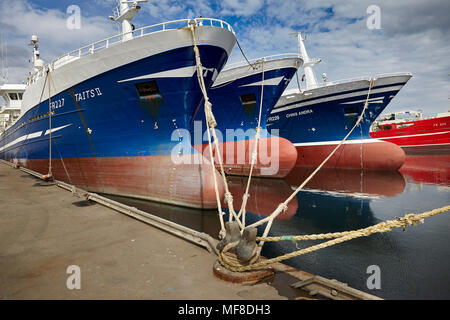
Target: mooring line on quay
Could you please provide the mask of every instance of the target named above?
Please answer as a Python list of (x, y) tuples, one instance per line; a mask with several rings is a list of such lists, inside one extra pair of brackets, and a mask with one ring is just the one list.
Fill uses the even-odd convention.
[[(343, 144), (361, 122), (368, 107), (369, 99), (374, 82), (374, 78), (370, 78), (367, 96), (362, 111), (353, 127), (341, 141), (323, 161), (296, 190), (267, 217), (250, 225), (245, 226), (245, 204), (249, 196), (247, 191), (244, 195), (242, 205), (237, 216), (233, 206), (233, 199), (228, 187), (224, 171), (217, 137), (215, 133), (216, 122), (204, 83), (201, 60), (195, 37), (195, 30), (196, 24), (190, 24), (196, 63), (198, 81), (204, 97), (204, 104), (212, 166), (214, 171), (214, 159), (212, 155), (210, 129), (213, 137), (213, 142), (217, 150), (220, 169), (225, 187), (225, 200), (228, 204), (229, 210), (229, 218), (224, 231), (223, 214), (219, 204), (219, 217), (221, 224), (221, 230), (219, 236), (221, 240), (218, 245), (220, 264), (228, 270), (235, 272), (242, 272), (260, 269), (271, 264), (315, 251), (356, 238), (370, 235), (376, 233), (390, 231), (395, 228), (402, 227), (404, 231), (408, 225), (416, 225), (423, 222), (423, 219), (449, 211), (450, 205), (419, 214), (408, 214), (403, 217), (388, 221), (363, 229), (350, 231), (336, 234), (300, 236), (267, 237), (275, 218), (282, 212), (286, 211), (288, 204), (297, 194), (315, 175)], [(270, 259), (261, 259), (262, 247), (266, 241), (275, 241), (315, 239), (326, 239), (330, 236), (335, 239)], [(257, 227), (264, 224), (267, 223), (262, 236), (257, 238)], [(252, 167), (257, 150), (257, 145), (252, 156)], [(264, 70), (263, 68), (262, 91), (264, 84)], [(255, 140), (258, 144), (258, 131)], [(250, 183), (248, 180), (247, 189)], [(251, 180), (251, 170), (249, 178)]]
[[(53, 183), (57, 186), (68, 191), (72, 192), (72, 194), (84, 198), (89, 201), (93, 201), (141, 221), (184, 239), (206, 248), (209, 252), (218, 255), (216, 247), (218, 241), (213, 238), (208, 234), (194, 230), (151, 214), (140, 210), (134, 207), (129, 206), (107, 198), (95, 193), (89, 192), (82, 189), (58, 180), (54, 180)], [(16, 164), (0, 159), (1, 162), (26, 173), (45, 181), (48, 181), (48, 177), (35, 171), (19, 166)]]
[[(256, 284), (262, 281), (273, 278), (277, 273), (285, 274), (291, 277), (294, 282), (288, 285), (293, 289), (297, 289), (316, 299), (319, 296), (335, 300), (382, 300), (381, 298), (353, 288), (342, 282), (332, 279), (327, 279), (323, 277), (299, 270), (279, 262), (275, 262), (260, 275), (254, 276), (253, 274), (238, 272), (224, 273), (221, 265), (214, 264), (213, 268), (213, 272), (218, 278), (229, 282), (233, 282), (243, 284)], [(71, 192), (73, 196), (84, 198), (88, 201), (93, 201), (140, 221), (207, 249), (209, 253), (219, 256), (219, 252), (217, 248), (218, 241), (209, 235), (189, 228), (137, 209), (99, 195), (95, 193), (89, 192), (70, 184), (57, 180), (53, 180), (54, 185)], [(20, 167), (18, 164), (0, 159), (0, 162), (40, 179), (48, 182), (47, 176), (40, 173), (26, 168)], [(297, 299), (309, 299), (301, 294)]]
[[(273, 278), (276, 273), (281, 273), (290, 276), (294, 282), (288, 285), (293, 289), (297, 289), (315, 299), (319, 296), (335, 300), (380, 300), (381, 298), (350, 287), (346, 284), (333, 279), (329, 279), (293, 268), (277, 261), (276, 263), (272, 263), (270, 267), (265, 269), (264, 280), (259, 276), (255, 277), (240, 273), (236, 276), (237, 273), (231, 273), (229, 279), (223, 271), (220, 265), (213, 265), (213, 273), (220, 279), (230, 282), (234, 282), (242, 284), (255, 284), (267, 279)], [(137, 220), (158, 228), (162, 230), (205, 248), (210, 252), (218, 256), (220, 252), (216, 249), (218, 241), (209, 235), (189, 228), (137, 209), (99, 195), (95, 193), (88, 192), (75, 186), (58, 180), (53, 180), (54, 185), (71, 192), (74, 196), (78, 196), (87, 200), (96, 202), (111, 209), (127, 215)], [(0, 163), (2, 163), (38, 178), (44, 181), (48, 181), (46, 176), (35, 171), (22, 167), (18, 164), (0, 159)], [(309, 299), (301, 294), (297, 299)], [(242, 281), (235, 281), (240, 276)]]

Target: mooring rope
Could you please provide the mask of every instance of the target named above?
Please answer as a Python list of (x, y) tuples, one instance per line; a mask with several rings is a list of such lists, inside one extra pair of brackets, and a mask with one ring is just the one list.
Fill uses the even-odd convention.
[[(272, 214), (265, 218), (246, 227), (249, 228), (253, 228), (263, 224), (267, 222), (266, 228), (263, 234), (263, 238), (267, 236), (269, 232), (274, 219), (282, 212), (286, 212), (288, 204), (297, 194), (317, 173), (326, 163), (343, 144), (345, 142), (362, 120), (365, 112), (368, 107), (368, 100), (370, 96), (371, 90), (373, 86), (374, 81), (371, 77), (367, 96), (364, 107), (358, 119), (355, 124), (352, 128), (348, 133), (340, 142), (335, 148), (323, 161), (304, 181), (284, 202), (279, 204), (277, 208)], [(264, 243), (264, 240), (259, 245), (261, 248)]]
[(49, 105), (49, 158), (48, 173), (46, 176), (47, 180), (48, 179), (52, 178), (52, 119), (51, 98), (51, 87), (50, 83), (51, 75), (51, 71), (49, 67), (47, 71), (48, 75), (48, 91), (49, 99), (48, 97)]
[[(316, 174), (334, 154), (342, 145), (352, 133), (362, 120), (365, 112), (368, 107), (368, 103), (372, 87), (375, 79), (371, 78), (369, 83), (369, 87), (365, 103), (362, 111), (358, 119), (352, 128), (348, 133), (329, 155), (322, 162), (304, 181), (286, 200), (278, 205), (274, 212), (267, 217), (256, 222), (244, 228), (248, 228), (246, 229), (254, 228), (267, 222), (267, 224), (260, 241), (256, 247), (254, 251), (255, 256), (251, 257), (254, 262), (259, 258), (265, 241), (264, 240), (267, 236), (270, 230), (274, 220), (281, 212), (285, 212), (288, 208), (288, 204), (297, 194)], [(222, 254), (227, 254), (227, 250), (222, 250)], [(229, 250), (233, 248), (233, 246), (226, 248)], [(243, 233), (243, 229), (241, 232)]]
[(251, 67), (255, 70), (256, 70), (256, 69), (255, 65), (251, 64), (249, 60), (247, 58), (237, 38), (236, 39), (236, 43), (237, 43), (240, 50), (240, 51), (245, 59), (246, 61), (249, 65)]
[(242, 203), (241, 208), (238, 214), (238, 217), (242, 215), (242, 224), (245, 228), (246, 207), (249, 196), (250, 198), (249, 191), (250, 185), (251, 183), (253, 170), (255, 165), (257, 161), (258, 151), (258, 146), (260, 137), (261, 127), (261, 120), (263, 103), (264, 91), (264, 59), (261, 60), (262, 74), (262, 83), (261, 87), (260, 106), (259, 110), (258, 123), (256, 129), (254, 146), (253, 151), (251, 155), (251, 159), (249, 175), (245, 192), (242, 198)]
[[(195, 32), (196, 22), (194, 18), (195, 23), (190, 25), (196, 62), (197, 75), (199, 86), (202, 92), (205, 101), (204, 106), (208, 137), (209, 152), (211, 160), (211, 166), (213, 174), (216, 194), (216, 199), (218, 207), (221, 229), (219, 234), (219, 238), (223, 238), (225, 236), (226, 232), (223, 219), (224, 213), (222, 210), (218, 190), (218, 183), (216, 178), (212, 143), (214, 143), (214, 148), (218, 158), (218, 162), (225, 190), (225, 200), (228, 206), (229, 214), (229, 222), (233, 221), (233, 217), (237, 222), (242, 233), (245, 227), (245, 214), (242, 208), (249, 196), (248, 194), (249, 182), (247, 185), (247, 191), (242, 198), (244, 199), (238, 215), (234, 209), (233, 202), (233, 197), (229, 189), (224, 168), (218, 140), (215, 130), (217, 124), (212, 109), (212, 104), (210, 103), (203, 77), (203, 68), (201, 62), (199, 49), (198, 49), (195, 37)], [(263, 93), (263, 88), (261, 94), (261, 99), (258, 123), (255, 138), (258, 142), (261, 128), (260, 125), (262, 113)], [(251, 173), (253, 170), (254, 162), (256, 162), (257, 154), (255, 150), (252, 154), (252, 162)], [(263, 76), (262, 87), (264, 86), (264, 61), (262, 61)], [(242, 52), (248, 63), (249, 63), (255, 71), (256, 69), (255, 65), (251, 64)], [(243, 216), (243, 221), (239, 220), (241, 215)], [(213, 138), (211, 143), (211, 133)], [(259, 145), (256, 143), (255, 148)]]
[[(424, 219), (449, 211), (450, 211), (450, 205), (446, 206), (419, 214), (407, 214), (400, 218), (383, 222), (377, 224), (366, 228), (350, 231), (333, 233), (309, 235), (270, 237), (258, 237), (257, 240), (266, 241), (286, 241), (309, 240), (334, 239), (325, 242), (270, 259), (247, 265), (242, 265), (233, 253), (223, 251), (219, 255), (219, 260), (222, 265), (228, 269), (237, 272), (249, 271), (262, 268), (271, 264), (309, 253), (360, 237), (365, 237), (377, 233), (381, 233), (390, 231), (396, 228), (403, 228), (403, 231), (406, 231), (407, 226), (414, 226), (424, 222)], [(231, 244), (227, 250), (233, 246)]]
[[(225, 214), (222, 210), (218, 189), (218, 183), (216, 178), (212, 144), (211, 139), (211, 132), (213, 137), (214, 146), (216, 150), (219, 161), (221, 174), (225, 190), (225, 201), (227, 202), (230, 213), (230, 220), (232, 214), (236, 217), (236, 213), (233, 207), (233, 198), (230, 192), (223, 167), (220, 153), (220, 149), (217, 136), (215, 132), (216, 121), (212, 111), (212, 104), (210, 103), (203, 77), (203, 68), (201, 62), (199, 49), (198, 49), (195, 37), (195, 32), (196, 22), (194, 18), (194, 24), (190, 24), (190, 28), (193, 41), (193, 47), (195, 55), (198, 82), (205, 101), (204, 106), (208, 137), (209, 151), (211, 162), (211, 168), (213, 176), (217, 203), (221, 228), (219, 235), (220, 239), (224, 237), (226, 233), (223, 218)], [(236, 219), (242, 229), (243, 227), (239, 219)]]
[[(374, 83), (374, 78), (370, 79), (369, 87), (366, 100), (362, 111), (353, 127), (328, 156), (324, 160), (284, 202), (280, 203), (270, 216), (248, 226), (245, 226), (245, 215), (243, 211), (248, 197), (248, 183), (244, 199), (239, 215), (243, 215), (243, 222), (233, 209), (233, 199), (228, 187), (215, 128), (217, 124), (212, 111), (212, 105), (209, 101), (203, 77), (203, 71), (200, 58), (200, 54), (196, 43), (195, 34), (196, 20), (194, 24), (190, 24), (196, 62), (198, 82), (205, 101), (204, 107), (208, 133), (209, 150), (211, 159), (211, 166), (214, 178), (215, 188), (221, 226), (219, 237), (224, 238), (226, 234), (220, 200), (218, 194), (218, 186), (215, 174), (215, 169), (210, 130), (212, 134), (214, 146), (217, 153), (220, 169), (225, 189), (225, 198), (230, 212), (229, 217), (230, 223), (234, 217), (239, 226), (241, 233), (246, 229), (254, 228), (268, 222), (262, 237), (257, 237), (258, 245), (254, 246), (251, 257), (245, 264), (241, 263), (235, 254), (229, 251), (236, 247), (240, 241), (228, 242), (219, 254), (219, 261), (226, 268), (233, 271), (248, 271), (264, 267), (268, 265), (318, 250), (359, 237), (368, 236), (374, 233), (386, 232), (402, 226), (404, 231), (408, 225), (416, 225), (423, 222), (424, 218), (439, 214), (450, 210), (450, 206), (445, 207), (420, 214), (408, 214), (401, 218), (385, 222), (363, 229), (345, 232), (327, 234), (294, 236), (267, 237), (269, 231), (275, 218), (282, 212), (287, 210), (287, 205), (297, 194), (315, 175), (344, 143), (360, 123), (368, 106), (369, 97)], [(274, 258), (258, 262), (264, 241), (287, 241), (329, 239), (333, 239), (317, 245), (302, 249)], [(252, 154), (252, 167), (255, 161), (256, 149)], [(260, 128), (260, 114), (257, 128)], [(249, 179), (251, 179), (251, 168)]]

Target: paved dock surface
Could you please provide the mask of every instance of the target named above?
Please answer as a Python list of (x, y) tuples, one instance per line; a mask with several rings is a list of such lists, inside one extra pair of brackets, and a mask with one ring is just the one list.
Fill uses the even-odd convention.
[[(286, 299), (273, 287), (267, 284), (244, 286), (227, 283), (214, 277), (212, 269), (216, 256), (197, 246), (98, 204), (91, 204), (56, 186), (44, 186), (41, 181), (21, 171), (0, 163), (0, 299)], [(81, 273), (81, 289), (68, 290), (66, 283), (70, 275), (66, 271), (70, 265), (79, 266)]]

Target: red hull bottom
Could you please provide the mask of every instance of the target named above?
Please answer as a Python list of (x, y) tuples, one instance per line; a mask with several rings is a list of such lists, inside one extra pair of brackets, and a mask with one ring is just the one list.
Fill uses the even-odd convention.
[[(189, 207), (210, 209), (217, 208), (217, 204), (213, 176), (210, 165), (203, 160), (203, 164), (175, 164), (169, 156), (142, 156), (140, 157), (113, 157), (79, 158), (53, 159), (52, 164), (52, 174), (55, 179), (66, 182), (91, 192), (116, 195), (136, 198)], [(48, 171), (48, 159), (20, 159), (18, 165), (46, 175)], [(219, 173), (216, 171), (219, 192), (221, 200), (224, 192)]]
[[(297, 150), (291, 142), (283, 138), (274, 137), (260, 139), (258, 146), (258, 156), (257, 161), (253, 169), (252, 176), (256, 176), (270, 178), (281, 178), (286, 176), (292, 169), (295, 165), (297, 157)], [(230, 142), (219, 143), (221, 152), (222, 160), (226, 174), (242, 176), (248, 176), (250, 171), (251, 155), (254, 149), (255, 139)], [(194, 148), (201, 152), (206, 159), (210, 159), (209, 152), (209, 144), (194, 145)], [(217, 168), (219, 168), (218, 162), (218, 158), (213, 147), (213, 154)]]
[[(362, 169), (375, 170), (398, 170), (403, 164), (405, 160), (405, 152), (398, 146), (391, 143), (380, 141), (381, 142), (361, 143), (354, 143), (342, 145), (323, 167), (327, 168)], [(337, 145), (329, 145), (297, 146), (298, 156), (296, 166), (316, 167), (320, 165), (323, 160), (332, 152)]]

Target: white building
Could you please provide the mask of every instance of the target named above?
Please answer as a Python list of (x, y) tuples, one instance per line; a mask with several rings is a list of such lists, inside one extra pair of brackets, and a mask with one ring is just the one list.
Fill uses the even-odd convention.
[(3, 100), (0, 100), (0, 132), (4, 131), (11, 124), (19, 117), (22, 103), (22, 95), (25, 90), (26, 86), (25, 84), (5, 84), (0, 87), (0, 95)]

